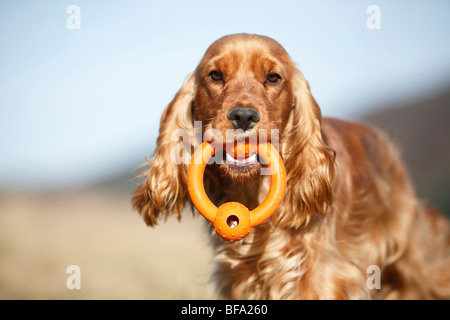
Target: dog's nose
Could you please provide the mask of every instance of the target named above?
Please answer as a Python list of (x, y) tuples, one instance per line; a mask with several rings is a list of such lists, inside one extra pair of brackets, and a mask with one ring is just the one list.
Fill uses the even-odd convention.
[(255, 109), (250, 107), (234, 107), (228, 111), (227, 118), (231, 120), (235, 129), (242, 129), (245, 131), (250, 129), (254, 127), (256, 123), (260, 120), (260, 116), (259, 112)]

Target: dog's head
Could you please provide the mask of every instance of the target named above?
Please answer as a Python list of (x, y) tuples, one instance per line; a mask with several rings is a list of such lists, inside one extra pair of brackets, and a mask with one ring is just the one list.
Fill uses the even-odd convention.
[[(267, 37), (241, 34), (223, 37), (211, 45), (195, 71), (196, 91), (194, 96), (192, 114), (194, 120), (202, 121), (203, 135), (208, 138), (225, 140), (226, 142), (253, 137), (266, 141), (277, 140), (284, 132), (293, 108), (295, 100), (292, 83), (296, 70), (294, 64), (285, 51), (277, 42)], [(252, 179), (259, 173), (260, 163), (252, 160), (257, 158), (236, 159), (228, 153), (224, 153), (224, 161), (220, 166), (223, 173), (236, 180), (245, 181)], [(271, 137), (274, 132), (276, 137)]]
[[(136, 190), (133, 205), (144, 217), (149, 225), (155, 224), (159, 214), (173, 212), (178, 215), (188, 198), (186, 188), (186, 171), (190, 158), (190, 153), (198, 143), (194, 137), (199, 135), (204, 139), (231, 143), (248, 138), (271, 142), (278, 146), (286, 167), (288, 183), (284, 204), (280, 207), (278, 216), (290, 226), (299, 226), (313, 214), (324, 211), (331, 200), (331, 188), (333, 153), (323, 143), (320, 129), (321, 119), (320, 109), (311, 94), (308, 84), (282, 46), (273, 39), (263, 36), (244, 34), (224, 36), (210, 46), (195, 71), (187, 77), (182, 87), (162, 116), (156, 151), (149, 170), (145, 173), (146, 179), (143, 185)], [(218, 164), (220, 174), (241, 183), (256, 179), (260, 172), (261, 164), (253, 154), (245, 158), (236, 158), (226, 150)], [(295, 219), (290, 212), (297, 212)], [(194, 127), (202, 129), (195, 133)], [(173, 132), (182, 132), (177, 137)]]

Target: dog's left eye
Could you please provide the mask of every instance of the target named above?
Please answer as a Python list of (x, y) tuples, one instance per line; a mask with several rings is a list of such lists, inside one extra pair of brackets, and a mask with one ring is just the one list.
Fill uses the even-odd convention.
[(267, 80), (267, 82), (272, 83), (277, 83), (281, 80), (281, 76), (275, 73), (268, 75)]

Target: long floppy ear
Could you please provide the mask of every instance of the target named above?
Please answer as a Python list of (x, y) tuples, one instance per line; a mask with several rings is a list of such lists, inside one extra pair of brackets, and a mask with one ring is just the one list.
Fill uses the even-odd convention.
[[(187, 200), (187, 163), (186, 158), (189, 154), (184, 147), (183, 161), (177, 161), (180, 153), (180, 144), (184, 143), (190, 151), (193, 131), (193, 123), (191, 113), (191, 107), (195, 92), (195, 83), (194, 76), (191, 72), (186, 78), (183, 85), (178, 92), (173, 100), (165, 110), (162, 116), (160, 124), (159, 135), (157, 139), (157, 146), (152, 160), (148, 160), (149, 169), (139, 176), (145, 177), (143, 184), (134, 191), (134, 196), (132, 199), (133, 208), (137, 210), (143, 217), (147, 225), (152, 226), (156, 224), (159, 217), (162, 216), (166, 218), (172, 213), (178, 218), (180, 218), (180, 213)], [(179, 137), (184, 138), (180, 142)], [(181, 134), (176, 135), (177, 131)]]
[(296, 70), (292, 83), (295, 102), (287, 127), (283, 136), (281, 148), (287, 172), (287, 188), (283, 205), (279, 208), (278, 223), (285, 226), (296, 228), (307, 225), (313, 216), (319, 214), (325, 214), (333, 199), (332, 187), (331, 182), (334, 175), (334, 164), (335, 152), (324, 144), (321, 132), (321, 114), (319, 106), (311, 94), (309, 85), (300, 71)]

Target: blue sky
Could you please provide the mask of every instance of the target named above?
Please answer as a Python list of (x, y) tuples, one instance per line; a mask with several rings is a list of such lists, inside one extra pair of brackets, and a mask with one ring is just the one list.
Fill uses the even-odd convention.
[[(279, 41), (297, 63), (307, 79), (324, 115), (349, 119), (356, 119), (394, 101), (410, 101), (450, 84), (450, 4), (449, 0), (417, 1), (323, 1), (78, 1), (1, 1), (0, 9), (0, 188), (55, 188), (88, 183), (128, 169), (153, 153), (161, 113), (181, 85), (185, 76), (195, 68), (208, 46), (216, 39), (227, 34), (243, 32), (268, 35)], [(68, 5), (78, 5), (81, 12), (81, 30), (69, 30), (66, 25)], [(381, 13), (381, 30), (369, 30), (366, 25), (368, 5), (378, 5)]]

